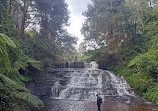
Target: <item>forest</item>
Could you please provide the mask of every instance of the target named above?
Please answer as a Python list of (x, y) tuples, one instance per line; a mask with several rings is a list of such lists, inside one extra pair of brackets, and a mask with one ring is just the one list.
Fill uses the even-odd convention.
[(74, 46), (76, 42), (76, 38), (68, 33), (63, 27), (68, 25), (69, 13), (67, 9), (67, 5), (64, 0), (46, 0), (48, 1), (40, 0), (0, 0), (0, 110), (7, 111), (29, 111), (30, 106), (38, 108), (43, 106), (43, 102), (37, 97), (31, 94), (29, 90), (26, 87), (26, 83), (31, 80), (36, 76), (42, 74), (46, 74), (49, 70), (55, 63), (63, 61), (72, 58), (72, 54), (76, 50)]
[(80, 43), (79, 49), (74, 48), (77, 41), (76, 37), (68, 33), (64, 27), (69, 25), (69, 15), (68, 6), (64, 0), (0, 0), (0, 110), (5, 111), (29, 111), (31, 106), (37, 108), (43, 107), (43, 102), (37, 97), (31, 94), (29, 90), (26, 87), (26, 83), (31, 80), (36, 76), (43, 74), (47, 74), (50, 68), (56, 64), (65, 61), (74, 61), (77, 55), (77, 61), (95, 61), (99, 64), (99, 68), (113, 71), (124, 77), (137, 94), (145, 98), (158, 104), (158, 0), (91, 0), (91, 4), (88, 4), (87, 9), (83, 14), (86, 18), (81, 31), (85, 38), (84, 42)]
[(113, 71), (124, 77), (137, 94), (151, 101), (158, 103), (158, 1), (156, 0), (92, 0), (92, 3), (88, 5), (88, 10), (83, 13), (86, 19), (81, 30), (85, 38), (85, 42), (82, 42), (79, 47), (80, 57), (79, 59), (82, 61), (86, 60), (95, 61), (99, 64), (99, 68)]

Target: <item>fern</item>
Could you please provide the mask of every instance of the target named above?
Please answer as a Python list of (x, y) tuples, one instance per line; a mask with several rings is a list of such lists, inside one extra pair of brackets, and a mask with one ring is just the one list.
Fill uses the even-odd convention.
[(34, 106), (34, 107), (38, 107), (39, 109), (39, 105), (42, 105), (44, 103), (40, 100), (39, 99), (39, 98), (35, 96), (30, 94), (31, 93), (21, 92), (13, 92), (12, 95), (13, 96), (18, 99), (20, 99)]
[[(1, 69), (0, 69), (3, 73), (4, 72), (7, 71), (5, 72), (10, 72), (11, 70), (10, 59), (9, 61), (8, 53), (6, 49), (6, 47), (1, 45), (2, 47), (2, 51), (0, 53), (0, 68), (3, 68)], [(4, 71), (1, 70), (6, 70)]]
[(29, 93), (29, 90), (26, 88), (16, 84), (16, 82), (15, 82), (4, 75), (0, 73), (0, 79), (1, 81), (0, 82), (4, 84), (2, 86), (6, 88), (10, 91), (16, 91), (17, 90), (27, 92)]
[[(43, 106), (43, 102), (37, 97), (30, 94), (30, 92), (27, 88), (23, 87), (25, 86), (24, 82), (27, 82), (31, 79), (26, 75), (21, 75), (19, 72), (20, 69), (26, 70), (26, 67), (28, 67), (28, 65), (33, 65), (31, 66), (38, 68), (36, 69), (40, 69), (40, 62), (33, 59), (31, 59), (23, 53), (23, 51), (19, 48), (15, 48), (17, 47), (11, 39), (7, 36), (1, 33), (0, 34), (0, 99), (3, 98), (0, 101), (0, 103), (3, 103), (2, 107), (0, 104), (0, 110), (4, 110), (9, 111), (9, 110), (18, 111), (29, 111), (29, 106), (31, 105), (35, 107), (39, 108), (39, 106)], [(12, 76), (10, 75), (7, 74), (12, 74)], [(1, 74), (2, 72), (5, 74)]]
[(9, 37), (2, 33), (0, 33), (0, 37), (1, 37), (0, 41), (10, 46), (15, 48), (16, 46), (14, 43)]
[(13, 111), (30, 111), (30, 110), (26, 103), (22, 101), (19, 100), (17, 101), (12, 104), (11, 105)]
[[(31, 105), (38, 108), (41, 106), (43, 106), (43, 103), (38, 97), (31, 95), (28, 89), (17, 84), (13, 81), (4, 75), (2, 74), (0, 74), (0, 98), (3, 98), (4, 100), (3, 102), (8, 105), (8, 109), (12, 109), (14, 111), (29, 111), (29, 106)], [(0, 107), (0, 110), (5, 109), (7, 111), (7, 108), (5, 107)]]
[(34, 59), (29, 59), (28, 62), (30, 65), (39, 70), (41, 70), (41, 62)]
[[(8, 45), (15, 48), (16, 46), (12, 40), (7, 36), (4, 34), (0, 33), (0, 63), (1, 61), (0, 67), (0, 71), (3, 72), (7, 72), (5, 71), (10, 72), (11, 71), (11, 67), (9, 57), (8, 58), (7, 45)], [(6, 69), (3, 68), (4, 66), (5, 68)]]
[(25, 81), (23, 82), (27, 82), (30, 81), (30, 77), (27, 75), (23, 76), (25, 75), (19, 75), (20, 80)]

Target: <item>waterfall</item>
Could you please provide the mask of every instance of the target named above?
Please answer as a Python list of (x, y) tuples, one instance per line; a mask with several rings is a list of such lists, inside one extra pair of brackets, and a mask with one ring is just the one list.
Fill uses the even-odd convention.
[(52, 98), (59, 99), (66, 99), (79, 100), (83, 100), (96, 101), (96, 94), (100, 93), (100, 94), (104, 101), (119, 101), (128, 102), (130, 101), (130, 97), (135, 97), (134, 91), (132, 89), (127, 83), (125, 79), (123, 77), (119, 77), (111, 72), (109, 71), (98, 69), (98, 64), (95, 63), (97, 62), (67, 62), (57, 65), (60, 67), (56, 68), (53, 68), (53, 72), (56, 72), (58, 79), (54, 85), (52, 87)]

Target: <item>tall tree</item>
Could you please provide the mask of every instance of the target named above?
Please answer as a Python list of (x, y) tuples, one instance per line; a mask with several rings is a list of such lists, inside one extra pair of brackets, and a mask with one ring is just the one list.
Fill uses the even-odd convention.
[(22, 12), (22, 16), (19, 29), (18, 40), (20, 40), (22, 35), (23, 34), (25, 25), (27, 12), (28, 8), (28, 5), (30, 1), (28, 3), (27, 0), (23, 0), (23, 7)]
[(18, 40), (21, 40), (22, 37), (25, 29), (30, 25), (33, 27), (34, 24), (38, 25), (37, 24), (37, 17), (38, 13), (37, 12), (37, 8), (35, 4), (35, 1), (33, 0), (13, 0), (15, 1), (11, 1), (10, 5), (11, 7), (10, 11), (13, 18), (12, 20), (15, 27), (19, 29), (18, 34)]
[[(62, 29), (68, 24), (68, 18), (69, 20), (67, 5), (64, 0), (50, 0), (42, 1), (44, 0), (39, 0), (34, 2), (36, 3), (40, 19), (40, 33), (38, 39), (44, 43), (43, 45), (47, 47), (49, 47), (48, 44), (52, 47), (46, 49), (49, 49), (51, 53), (53, 51), (52, 55), (61, 55), (60, 51), (61, 52), (65, 52), (63, 50), (63, 48), (65, 49), (66, 48), (68, 43), (72, 45), (74, 42), (75, 44), (76, 39), (72, 36), (68, 34), (66, 30)], [(68, 48), (72, 49), (71, 48), (72, 46)]]
[[(121, 41), (125, 35), (124, 34), (123, 26), (124, 22), (124, 0), (92, 0), (92, 5), (90, 5), (89, 4), (88, 9), (84, 14), (87, 18), (87, 19), (83, 26), (83, 33), (85, 36), (87, 41), (96, 41), (96, 42), (99, 46), (101, 45), (105, 45), (105, 44), (114, 49), (118, 49), (117, 48), (121, 42)], [(114, 47), (111, 47), (112, 46)]]

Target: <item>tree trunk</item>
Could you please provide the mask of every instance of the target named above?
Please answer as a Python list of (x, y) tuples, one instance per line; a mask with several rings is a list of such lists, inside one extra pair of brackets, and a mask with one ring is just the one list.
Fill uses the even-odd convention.
[(24, 0), (24, 5), (23, 9), (22, 18), (20, 24), (18, 38), (18, 40), (21, 40), (21, 36), (22, 36), (24, 32), (24, 28), (26, 20), (26, 16), (28, 7), (28, 5), (26, 1), (27, 0)]

